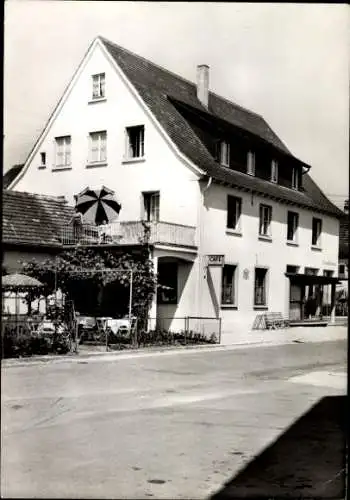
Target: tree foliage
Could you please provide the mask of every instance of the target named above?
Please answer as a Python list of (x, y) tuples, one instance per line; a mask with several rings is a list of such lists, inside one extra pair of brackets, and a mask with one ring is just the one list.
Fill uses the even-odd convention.
[[(156, 284), (156, 278), (153, 271), (153, 263), (149, 256), (149, 245), (142, 245), (139, 253), (131, 254), (115, 255), (112, 250), (103, 248), (75, 247), (74, 249), (65, 251), (55, 257), (40, 261), (33, 259), (26, 262), (22, 262), (23, 272), (38, 279), (44, 284), (44, 290), (40, 290), (45, 296), (52, 294), (58, 288), (71, 300), (80, 306), (92, 309), (90, 313), (97, 313), (106, 312), (106, 307), (113, 308), (118, 311), (120, 315), (127, 313), (129, 297), (131, 270), (132, 272), (132, 314), (138, 317), (141, 321), (145, 321), (154, 295)], [(35, 298), (35, 294), (40, 294), (40, 291), (33, 290), (31, 298)]]

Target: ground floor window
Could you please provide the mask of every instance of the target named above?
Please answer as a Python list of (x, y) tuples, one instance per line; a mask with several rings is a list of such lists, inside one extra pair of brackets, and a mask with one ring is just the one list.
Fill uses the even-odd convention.
[(221, 301), (222, 305), (235, 305), (236, 303), (235, 277), (236, 273), (236, 265), (224, 265), (222, 272), (222, 280)]
[(266, 280), (267, 282), (267, 268), (255, 268), (254, 294), (254, 306), (267, 306)]
[(178, 264), (175, 262), (161, 262), (161, 260), (158, 264), (158, 285), (162, 285), (158, 288), (157, 301), (160, 304), (177, 304), (178, 298)]

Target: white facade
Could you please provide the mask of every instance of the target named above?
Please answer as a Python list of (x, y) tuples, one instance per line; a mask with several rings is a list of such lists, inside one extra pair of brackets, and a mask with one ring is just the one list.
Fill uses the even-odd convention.
[[(178, 262), (178, 299), (176, 304), (157, 304), (155, 300), (150, 313), (151, 318), (165, 319), (161, 325), (173, 329), (182, 329), (185, 316), (222, 318), (223, 341), (227, 342), (251, 327), (259, 308), (254, 306), (254, 274), (256, 266), (267, 268), (267, 309), (288, 316), (289, 306), (289, 280), (285, 277), (286, 265), (298, 266), (303, 273), (306, 267), (317, 268), (320, 275), (325, 269), (337, 275), (338, 261), (338, 219), (288, 205), (213, 183), (209, 186), (201, 186), (199, 179), (200, 170), (180, 154), (97, 39), (81, 65), (28, 160), (21, 174), (10, 187), (15, 190), (33, 192), (56, 196), (63, 195), (73, 204), (73, 197), (87, 186), (96, 187), (103, 185), (114, 190), (122, 205), (119, 221), (140, 221), (143, 216), (142, 192), (160, 191), (159, 221), (193, 227), (196, 247), (156, 244), (153, 254), (156, 271), (160, 262)], [(206, 256), (211, 254), (224, 255), (225, 264), (237, 265), (235, 279), (235, 302), (233, 306), (221, 306), (222, 267), (206, 268)], [(126, 127), (144, 126), (144, 157), (126, 161)], [(107, 160), (98, 164), (89, 164), (89, 134), (102, 131), (107, 133)], [(242, 199), (239, 232), (228, 231), (226, 227), (227, 201), (228, 193)], [(71, 136), (70, 164), (63, 168), (55, 165), (55, 137)], [(272, 205), (271, 240), (259, 239), (259, 203)], [(299, 213), (299, 223), (297, 245), (286, 244), (287, 210)], [(105, 73), (105, 99), (92, 101), (92, 75)], [(321, 248), (311, 249), (312, 216), (322, 219)], [(46, 154), (46, 166), (42, 165), (42, 152)]]

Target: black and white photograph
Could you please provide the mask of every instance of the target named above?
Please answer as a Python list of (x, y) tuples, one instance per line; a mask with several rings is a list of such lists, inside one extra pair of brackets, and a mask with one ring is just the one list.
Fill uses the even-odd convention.
[(70, 499), (179, 499), (208, 500), (345, 499), (347, 492), (347, 408), (349, 209), (349, 118), (350, 14), (348, 4), (304, 3), (176, 2), (45, 0), (6, 0), (4, 6), (4, 72), (1, 315), (1, 498)]

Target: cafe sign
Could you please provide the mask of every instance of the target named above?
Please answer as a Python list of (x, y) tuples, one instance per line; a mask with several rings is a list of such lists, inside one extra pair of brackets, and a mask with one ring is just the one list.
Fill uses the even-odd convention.
[(218, 266), (220, 267), (224, 266), (224, 255), (220, 255), (214, 254), (216, 255), (207, 255), (207, 266), (210, 267)]

